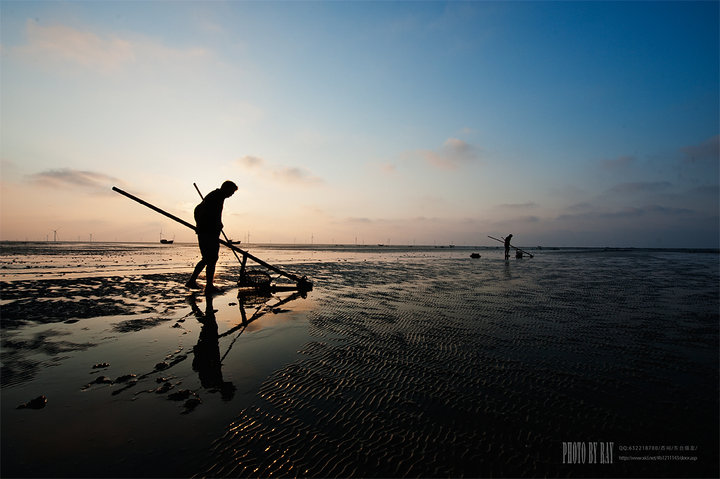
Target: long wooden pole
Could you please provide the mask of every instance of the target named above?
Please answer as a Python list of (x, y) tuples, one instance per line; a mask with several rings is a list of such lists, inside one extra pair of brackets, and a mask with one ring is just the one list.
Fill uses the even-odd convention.
[[(245, 251), (226, 241), (219, 239), (219, 242), (225, 246), (245, 256), (260, 265), (294, 281), (304, 288), (311, 288), (312, 283), (307, 278), (298, 276), (284, 271), (256, 257)], [(193, 230), (197, 231), (195, 226), (147, 202), (114, 186), (112, 190), (129, 198)]]
[[(514, 249), (530, 256), (531, 259), (532, 257), (533, 259), (534, 255), (528, 252), (516, 247), (512, 245), (509, 246)], [(502, 243), (504, 243), (504, 240), (499, 239), (488, 235), (489, 238), (493, 239)]]

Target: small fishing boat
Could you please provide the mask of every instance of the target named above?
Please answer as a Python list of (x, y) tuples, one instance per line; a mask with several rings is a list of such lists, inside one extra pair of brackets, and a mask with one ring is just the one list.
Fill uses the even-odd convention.
[(164, 239), (163, 236), (162, 231), (161, 229), (160, 236), (160, 243), (163, 244), (173, 244), (174, 242), (174, 238), (172, 239)]

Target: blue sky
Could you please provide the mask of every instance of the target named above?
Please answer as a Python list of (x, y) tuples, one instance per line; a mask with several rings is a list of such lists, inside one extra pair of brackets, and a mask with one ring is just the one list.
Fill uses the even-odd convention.
[(115, 184), (189, 220), (197, 198), (192, 182), (207, 191), (232, 178), (241, 188), (225, 205), (225, 225), (229, 236), (253, 241), (424, 244), (489, 244), (487, 237), (513, 233), (521, 245), (719, 247), (718, 138), (720, 127), (718, 2), (2, 2), (0, 130), (2, 170), (1, 239), (42, 239), (58, 227), (61, 239), (156, 241), (160, 230), (181, 240), (193, 240), (192, 234), (110, 191)]

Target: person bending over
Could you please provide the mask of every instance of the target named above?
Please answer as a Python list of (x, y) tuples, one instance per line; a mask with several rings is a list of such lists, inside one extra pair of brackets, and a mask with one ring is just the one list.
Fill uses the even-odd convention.
[(504, 237), (505, 256), (505, 260), (508, 260), (510, 256), (510, 247), (511, 247), (510, 243), (511, 239), (514, 235), (510, 234), (505, 238)]
[(194, 213), (198, 243), (201, 252), (202, 258), (197, 264), (186, 286), (195, 289), (200, 289), (197, 279), (202, 270), (206, 267), (206, 279), (205, 294), (214, 294), (221, 291), (213, 283), (216, 264), (218, 260), (219, 250), (219, 236), (223, 227), (221, 220), (224, 200), (233, 195), (238, 188), (236, 184), (231, 181), (225, 181), (220, 187), (207, 194), (201, 203), (196, 206)]

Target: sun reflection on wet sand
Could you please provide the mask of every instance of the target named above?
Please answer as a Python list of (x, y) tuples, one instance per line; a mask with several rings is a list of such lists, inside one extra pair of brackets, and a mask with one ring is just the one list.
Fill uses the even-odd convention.
[[(271, 308), (241, 334), (225, 335), (217, 339), (217, 348), (227, 354), (222, 361), (223, 378), (241, 387), (229, 403), (217, 383), (204, 384), (194, 363), (201, 327), (192, 305), (204, 306), (206, 299), (179, 287), (183, 274), (175, 270), (159, 274), (164, 256), (149, 254), (150, 248), (138, 251), (151, 272), (140, 274), (135, 269), (126, 277), (115, 267), (112, 277), (102, 276), (108, 269), (90, 262), (90, 274), (76, 270), (71, 277), (57, 273), (74, 262), (61, 254), (51, 260), (34, 263), (42, 271), (36, 276), (1, 269), (3, 285), (2, 390), (3, 438), (12, 437), (12, 441), (3, 440), (3, 474), (72, 475), (84, 470), (94, 475), (137, 470), (137, 464), (145, 464), (143, 475), (187, 475), (187, 458), (171, 451), (198, 449), (185, 443), (210, 442), (217, 430), (230, 421), (238, 407), (248, 403), (258, 384), (280, 362), (292, 362), (298, 350), (309, 338), (303, 324), (306, 305), (294, 309), (299, 302), (312, 303), (307, 298), (276, 308)], [(242, 322), (239, 301), (231, 282), (232, 271), (220, 275), (228, 290), (213, 300), (220, 335)], [(48, 397), (48, 405), (40, 415), (18, 416), (14, 408), (35, 396), (38, 389)], [(249, 318), (267, 302), (277, 302), (277, 296), (265, 298), (247, 311)], [(191, 263), (196, 250), (187, 247), (187, 264)], [(202, 418), (199, 424), (190, 425), (184, 417)], [(187, 438), (189, 429), (194, 430), (194, 438)]]

